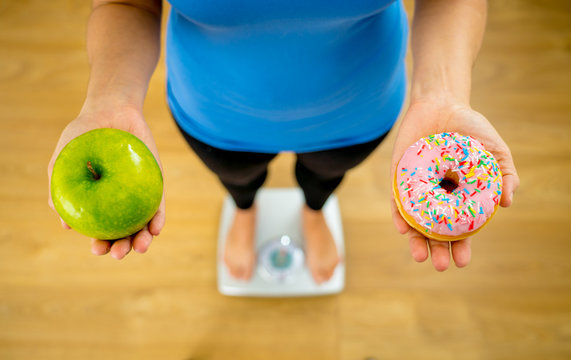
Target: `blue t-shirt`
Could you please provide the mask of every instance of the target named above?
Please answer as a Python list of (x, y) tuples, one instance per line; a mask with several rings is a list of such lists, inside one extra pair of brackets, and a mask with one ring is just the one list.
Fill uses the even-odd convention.
[(388, 131), (396, 121), (404, 99), (406, 85), (404, 61), (408, 28), (407, 18), (401, 1), (386, 0), (170, 0), (172, 5), (167, 32), (167, 92), (168, 102), (175, 119), (186, 132), (205, 143), (227, 150), (275, 153), (282, 151), (305, 152), (336, 148), (370, 141)]

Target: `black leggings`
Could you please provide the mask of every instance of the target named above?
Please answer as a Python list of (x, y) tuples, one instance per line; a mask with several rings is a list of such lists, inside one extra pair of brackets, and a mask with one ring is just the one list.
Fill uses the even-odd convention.
[[(277, 154), (231, 151), (216, 148), (202, 142), (191, 136), (181, 129), (181, 132), (190, 146), (207, 167), (217, 175), (234, 200), (237, 206), (242, 209), (247, 209), (252, 206), (258, 189), (263, 185), (268, 173), (267, 169), (270, 162)], [(347, 171), (361, 163), (382, 141), (386, 135), (385, 134), (374, 140), (366, 143), (336, 149), (303, 153), (298, 153), (295, 169), (296, 178), (304, 194), (306, 203), (311, 209), (320, 210), (328, 198), (339, 185)]]

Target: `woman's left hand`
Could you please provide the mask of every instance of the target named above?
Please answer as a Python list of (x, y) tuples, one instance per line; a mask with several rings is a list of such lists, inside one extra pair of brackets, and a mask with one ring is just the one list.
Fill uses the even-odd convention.
[[(393, 179), (396, 166), (407, 148), (421, 138), (430, 135), (445, 132), (455, 132), (465, 135), (469, 135), (481, 142), (488, 151), (492, 153), (498, 162), (503, 176), (503, 185), (500, 203), (501, 207), (508, 207), (512, 204), (513, 195), (519, 184), (519, 178), (509, 148), (492, 125), (485, 117), (468, 106), (457, 102), (440, 99), (424, 99), (411, 104), (402, 122), (398, 132), (393, 151), (391, 170), (391, 179)], [(418, 262), (424, 262), (428, 257), (430, 247), (430, 254), (434, 268), (438, 271), (445, 271), (450, 265), (450, 252), (457, 267), (465, 267), (470, 261), (471, 255), (470, 238), (451, 242), (445, 242), (428, 239), (408, 225), (399, 213), (394, 198), (391, 202), (393, 223), (401, 234), (408, 234), (411, 255)]]

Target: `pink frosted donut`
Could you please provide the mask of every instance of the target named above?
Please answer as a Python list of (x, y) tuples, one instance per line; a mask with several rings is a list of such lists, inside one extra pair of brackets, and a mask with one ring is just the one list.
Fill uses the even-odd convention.
[(398, 209), (405, 220), (414, 228), (429, 238), (445, 241), (452, 241), (466, 238), (481, 229), (495, 213), (501, 197), (502, 177), (499, 166), (492, 154), (485, 150), (481, 143), (471, 137), (451, 132), (428, 136), (419, 140), (407, 149), (397, 166), (393, 189)]

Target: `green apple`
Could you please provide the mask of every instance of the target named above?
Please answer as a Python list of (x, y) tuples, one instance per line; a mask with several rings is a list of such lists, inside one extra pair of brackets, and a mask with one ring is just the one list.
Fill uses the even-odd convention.
[(79, 136), (68, 143), (59, 154), (54, 165), (51, 180), (51, 195), (56, 210), (63, 220), (73, 229), (89, 237), (105, 240), (118, 239), (131, 235), (142, 229), (156, 213), (162, 199), (163, 187), (162, 173), (154, 156), (144, 143), (135, 136), (122, 130), (105, 128), (90, 131)]

